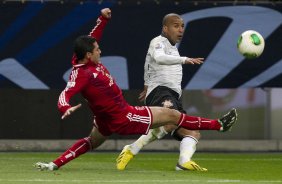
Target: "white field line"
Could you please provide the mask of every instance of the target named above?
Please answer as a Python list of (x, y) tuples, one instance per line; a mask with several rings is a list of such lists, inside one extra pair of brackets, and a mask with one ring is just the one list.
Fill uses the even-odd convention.
[[(201, 160), (218, 161), (282, 161), (282, 158), (265, 158), (261, 159), (257, 158), (254, 159), (250, 158), (196, 158), (193, 160)], [(137, 157), (134, 159), (142, 160), (147, 161), (145, 160), (151, 161), (156, 160), (160, 161), (175, 160), (174, 158), (137, 158)]]
[(282, 180), (258, 180), (254, 181), (250, 180), (230, 180), (226, 179), (222, 180), (203, 180), (183, 180), (177, 180), (173, 179), (169, 180), (123, 180), (95, 180), (91, 179), (87, 180), (67, 180), (69, 179), (64, 180), (60, 180), (42, 179), (0, 179), (0, 182), (21, 182), (25, 183), (30, 182), (38, 183), (36, 182), (55, 183), (171, 183), (182, 182), (186, 183), (187, 181), (190, 183), (282, 183)]
[[(257, 158), (253, 158), (255, 159), (249, 158), (195, 158), (195, 160), (201, 160), (218, 161), (282, 161), (282, 157), (280, 158), (261, 158), (263, 159)], [(147, 161), (145, 160), (151, 161), (155, 161), (153, 160), (159, 161), (163, 161), (174, 160), (178, 158), (175, 158), (143, 158), (137, 157), (134, 159), (142, 160)], [(14, 158), (10, 157), (12, 158), (5, 158), (5, 160), (37, 160), (41, 158)], [(95, 163), (95, 156), (92, 158)], [(111, 156), (110, 158), (109, 156), (109, 160), (112, 160)]]

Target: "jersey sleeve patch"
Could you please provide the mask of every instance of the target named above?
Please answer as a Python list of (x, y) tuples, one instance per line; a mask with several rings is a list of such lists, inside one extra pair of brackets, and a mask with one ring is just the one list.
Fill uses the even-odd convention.
[(155, 45), (155, 49), (158, 50), (162, 49), (162, 45), (159, 43), (158, 43)]

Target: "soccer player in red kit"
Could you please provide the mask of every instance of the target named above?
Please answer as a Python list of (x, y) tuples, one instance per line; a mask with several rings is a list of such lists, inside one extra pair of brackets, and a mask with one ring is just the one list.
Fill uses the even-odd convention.
[(149, 129), (158, 127), (169, 124), (174, 125), (176, 128), (181, 127), (192, 130), (216, 130), (224, 132), (230, 129), (237, 120), (237, 116), (236, 109), (233, 109), (228, 113), (219, 119), (210, 119), (185, 115), (175, 110), (163, 107), (131, 106), (127, 103), (123, 97), (122, 92), (109, 72), (106, 68), (100, 61), (100, 57), (101, 51), (98, 44), (101, 38), (103, 30), (108, 21), (111, 17), (111, 11), (109, 8), (101, 9), (101, 15), (98, 19), (95, 27), (88, 36), (80, 36), (75, 40), (74, 49), (74, 54), (72, 60), (73, 68), (66, 87), (59, 96), (58, 105), (59, 110), (62, 114), (62, 119), (67, 118), (81, 106), (81, 103), (72, 107), (69, 103), (72, 96), (80, 92), (86, 100), (95, 117), (93, 129), (88, 137), (79, 140), (64, 153), (52, 162), (48, 163), (39, 162), (34, 165), (41, 170), (56, 170), (65, 164), (90, 150), (99, 147), (111, 134), (116, 133), (121, 135), (140, 134), (147, 134)]

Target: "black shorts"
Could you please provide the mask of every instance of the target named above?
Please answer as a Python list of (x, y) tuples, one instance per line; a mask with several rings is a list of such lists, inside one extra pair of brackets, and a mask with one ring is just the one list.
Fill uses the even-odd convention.
[[(180, 111), (182, 113), (186, 114), (186, 112), (183, 108), (182, 105), (181, 100), (179, 97), (178, 93), (167, 87), (163, 86), (158, 86), (148, 95), (145, 101), (146, 106), (157, 106), (166, 107)], [(176, 140), (180, 141), (184, 138), (182, 137), (180, 137), (177, 133), (177, 129), (171, 132), (171, 134)]]
[(146, 106), (157, 106), (166, 107), (180, 111), (182, 113), (186, 113), (183, 108), (182, 106), (181, 99), (179, 99), (179, 97), (178, 93), (167, 87), (163, 86), (158, 86), (148, 95), (145, 101)]

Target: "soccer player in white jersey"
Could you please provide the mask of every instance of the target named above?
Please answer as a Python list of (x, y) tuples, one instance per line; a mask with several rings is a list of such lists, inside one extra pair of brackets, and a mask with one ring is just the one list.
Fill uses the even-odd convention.
[[(145, 100), (146, 105), (157, 106), (161, 106), (178, 110), (181, 112), (185, 113), (182, 107), (182, 104), (180, 99), (182, 91), (181, 89), (182, 73), (182, 64), (199, 64), (203, 63), (203, 58), (195, 58), (181, 57), (175, 43), (179, 43), (183, 36), (184, 30), (184, 23), (182, 18), (177, 14), (171, 13), (164, 16), (163, 21), (162, 34), (151, 40), (147, 54), (144, 69), (144, 89), (138, 98), (142, 101)], [(207, 171), (207, 169), (200, 166), (193, 161), (191, 159), (196, 149), (197, 142), (200, 138), (200, 131), (190, 130), (181, 128), (177, 128), (174, 126), (167, 125), (162, 127), (150, 130), (147, 135), (142, 135), (138, 140), (131, 144), (125, 146), (117, 160), (117, 169), (124, 170), (131, 159), (147, 144), (163, 137), (168, 133), (171, 133), (176, 139), (180, 141), (180, 154), (178, 162), (176, 166), (176, 170), (188, 170)]]

